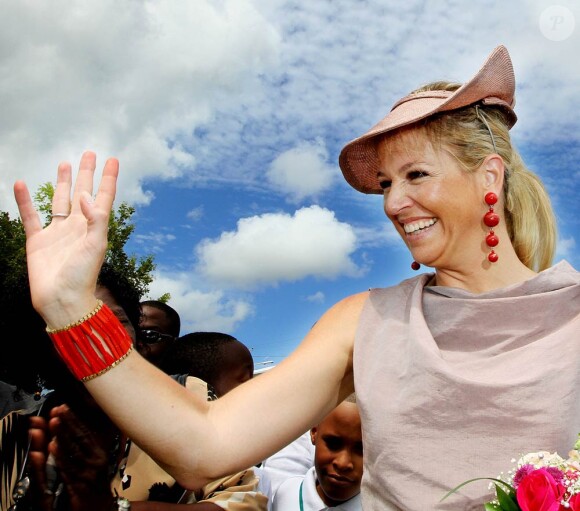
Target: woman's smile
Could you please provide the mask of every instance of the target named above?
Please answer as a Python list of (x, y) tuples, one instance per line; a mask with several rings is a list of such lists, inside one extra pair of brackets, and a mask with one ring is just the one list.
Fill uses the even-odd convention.
[(433, 225), (437, 222), (437, 218), (431, 218), (431, 219), (415, 221), (403, 224), (404, 231), (408, 235), (415, 235), (427, 229)]

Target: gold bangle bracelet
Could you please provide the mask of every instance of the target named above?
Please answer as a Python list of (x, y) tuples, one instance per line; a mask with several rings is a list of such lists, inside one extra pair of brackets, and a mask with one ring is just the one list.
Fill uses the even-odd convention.
[(128, 351), (122, 356), (110, 365), (96, 373), (86, 376), (79, 380), (84, 383), (100, 376), (104, 374), (115, 367), (127, 357), (132, 351), (134, 347), (130, 347)]
[(47, 326), (46, 331), (47, 333), (52, 334), (64, 331), (78, 326), (86, 321), (98, 313), (103, 306), (103, 302), (99, 299), (97, 299), (97, 306), (91, 311), (84, 316), (79, 320), (73, 323), (68, 324), (64, 327), (56, 329), (52, 329)]

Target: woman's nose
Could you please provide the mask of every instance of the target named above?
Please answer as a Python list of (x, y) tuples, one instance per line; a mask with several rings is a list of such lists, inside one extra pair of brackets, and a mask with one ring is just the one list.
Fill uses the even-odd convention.
[(400, 213), (403, 209), (411, 204), (411, 200), (404, 185), (405, 184), (393, 184), (384, 192), (384, 208), (387, 215), (393, 217)]

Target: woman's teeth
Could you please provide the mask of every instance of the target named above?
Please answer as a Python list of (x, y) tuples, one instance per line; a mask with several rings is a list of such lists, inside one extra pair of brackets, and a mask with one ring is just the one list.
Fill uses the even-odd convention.
[(404, 229), (407, 234), (412, 234), (416, 232), (431, 226), (437, 222), (437, 219), (434, 218), (429, 220), (422, 220), (417, 222), (409, 223), (404, 225)]

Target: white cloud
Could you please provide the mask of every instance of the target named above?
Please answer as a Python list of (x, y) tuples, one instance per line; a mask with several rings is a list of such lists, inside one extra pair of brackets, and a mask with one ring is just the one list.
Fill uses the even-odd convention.
[(182, 323), (181, 335), (197, 331), (218, 331), (228, 333), (234, 331), (237, 325), (252, 315), (254, 311), (252, 303), (245, 299), (226, 296), (223, 291), (211, 291), (207, 292), (197, 289), (197, 283), (190, 273), (184, 272), (178, 273), (163, 271), (158, 271), (148, 293), (149, 297), (155, 299), (168, 292), (172, 295), (169, 304), (179, 312)]
[(193, 222), (197, 222), (203, 218), (204, 214), (204, 210), (203, 206), (198, 206), (198, 207), (191, 209), (186, 215), (187, 218)]
[(291, 202), (300, 202), (309, 197), (316, 197), (330, 187), (337, 176), (335, 167), (327, 164), (328, 154), (323, 141), (319, 140), (313, 143), (303, 143), (280, 154), (272, 163), (266, 175), (269, 181), (281, 192), (287, 195)]
[(135, 242), (145, 246), (147, 251), (157, 252), (161, 251), (166, 244), (176, 239), (176, 235), (157, 232), (158, 233), (140, 234), (135, 235)]
[(259, 284), (275, 284), (281, 281), (294, 281), (310, 276), (325, 278), (332, 278), (342, 275), (357, 275), (360, 271), (350, 257), (356, 248), (356, 236), (351, 226), (336, 219), (332, 211), (315, 206), (297, 210), (293, 216), (285, 213), (272, 213), (242, 219), (238, 221), (236, 231), (225, 232), (216, 240), (203, 240), (196, 249), (201, 273), (228, 286), (237, 287), (249, 287)]
[(355, 230), (360, 246), (366, 248), (370, 248), (384, 246), (393, 246), (391, 245), (404, 246), (400, 236), (390, 221), (385, 219), (385, 220), (380, 226), (364, 226), (356, 225)]
[[(511, 52), (516, 70), (518, 123), (514, 131), (515, 140), (541, 146), (561, 139), (578, 141), (578, 98), (576, 85), (580, 79), (580, 66), (575, 65), (580, 29), (567, 40), (557, 43), (545, 39), (538, 25), (545, 1), (481, 2), (462, 10), (451, 0), (427, 3), (417, 0), (403, 2), (370, 0), (358, 6), (349, 0), (298, 2), (283, 0), (238, 0), (179, 2), (164, 0), (125, 2), (79, 0), (72, 9), (65, 0), (55, 0), (49, 4), (0, 0), (0, 47), (11, 50), (0, 53), (0, 110), (4, 114), (0, 132), (0, 204), (12, 205), (11, 186), (16, 177), (26, 177), (32, 188), (53, 177), (57, 162), (64, 158), (76, 161), (84, 148), (95, 148), (101, 156), (115, 155), (121, 158), (120, 198), (136, 203), (148, 203), (154, 197), (141, 183), (180, 177), (263, 186), (264, 170), (281, 151), (289, 159), (297, 150), (297, 140), (320, 140), (333, 165), (340, 145), (363, 132), (387, 112), (394, 100), (424, 82), (441, 78), (464, 80), (473, 75), (491, 48), (503, 42)], [(326, 154), (313, 152), (312, 165), (327, 176)], [(216, 172), (211, 163), (234, 160), (244, 164), (227, 166), (227, 172)], [(290, 189), (283, 160), (275, 173)], [(297, 184), (291, 198), (297, 201), (309, 194)], [(309, 185), (314, 190), (328, 190), (325, 178)], [(577, 2), (562, 0), (579, 18)], [(442, 51), (425, 52), (427, 46)]]
[(320, 303), (320, 304), (324, 303), (325, 299), (325, 294), (321, 291), (319, 291), (315, 293), (306, 297), (306, 300), (313, 303)]
[(260, 87), (258, 75), (277, 63), (279, 35), (249, 0), (175, 2), (168, 0), (149, 0), (142, 2), (127, 2), (80, 0), (72, 5), (64, 0), (43, 3), (0, 0), (0, 45), (5, 51), (0, 52), (0, 110), (3, 114), (0, 129), (0, 167), (3, 179), (0, 185), (0, 205), (14, 205), (10, 185), (18, 178), (24, 178), (33, 191), (42, 183), (55, 178), (56, 165), (63, 159), (72, 161), (74, 167), (84, 149), (96, 150), (103, 164), (105, 157), (113, 155), (121, 159), (120, 199), (146, 204), (153, 196), (142, 188), (144, 178), (170, 179), (195, 170), (197, 147), (185, 149), (178, 139), (190, 137), (194, 129), (212, 119), (217, 108), (232, 102), (239, 103), (239, 95), (246, 90), (257, 92)]
[(572, 237), (568, 238), (558, 240), (556, 252), (556, 256), (560, 258), (566, 259), (570, 261), (574, 259), (576, 253), (575, 249), (576, 245), (575, 239)]
[[(386, 114), (395, 100), (421, 84), (436, 79), (466, 80), (475, 73), (489, 52), (500, 43), (505, 43), (513, 56), (517, 82), (517, 111), (520, 119), (513, 132), (517, 145), (539, 148), (556, 139), (578, 140), (577, 95), (569, 93), (580, 78), (580, 67), (572, 65), (579, 30), (571, 40), (556, 44), (545, 39), (538, 28), (540, 2), (515, 1), (505, 5), (494, 2), (475, 5), (466, 10), (447, 0), (427, 4), (414, 0), (408, 2), (372, 1), (356, 6), (350, 1), (291, 2), (284, 0), (255, 0), (254, 4), (281, 35), (279, 56), (281, 65), (269, 68), (261, 77), (263, 88), (251, 94), (241, 94), (238, 102), (218, 112), (214, 121), (208, 122), (200, 141), (204, 149), (195, 153), (198, 163), (196, 175), (225, 187), (242, 185), (241, 189), (262, 189), (269, 184), (287, 195), (287, 200), (296, 203), (319, 194), (330, 208), (335, 197), (351, 199), (336, 164), (337, 155), (344, 142), (359, 135)], [(324, 152), (311, 151), (307, 165), (296, 164), (304, 140), (317, 140)], [(337, 185), (330, 188), (322, 182), (312, 183), (313, 178), (331, 174), (337, 177)], [(563, 155), (572, 151), (562, 151), (551, 160), (555, 168), (564, 168)], [(329, 172), (301, 172), (317, 165)], [(561, 173), (552, 172), (561, 188)], [(442, 49), (435, 52), (425, 52), (426, 47)], [(552, 93), (562, 87), (563, 95)]]

